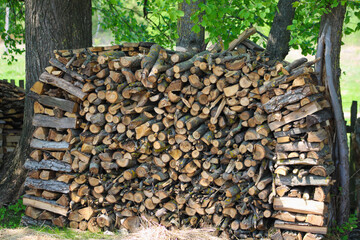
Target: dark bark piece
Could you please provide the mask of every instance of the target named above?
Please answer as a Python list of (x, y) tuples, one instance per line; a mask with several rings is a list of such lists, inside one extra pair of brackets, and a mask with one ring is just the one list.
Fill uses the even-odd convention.
[(32, 125), (38, 127), (46, 127), (64, 129), (68, 129), (66, 128), (75, 129), (77, 126), (77, 122), (76, 118), (62, 118), (52, 117), (45, 115), (39, 114), (35, 114), (33, 119), (32, 120)]
[(57, 151), (63, 151), (68, 150), (70, 149), (70, 145), (69, 143), (64, 141), (60, 142), (47, 141), (36, 139), (32, 139), (30, 143), (30, 147), (33, 148), (44, 150)]
[(290, 174), (292, 175), (282, 176), (277, 176), (275, 179), (275, 184), (278, 185), (297, 186), (328, 186), (332, 182), (330, 177), (324, 177), (313, 175), (308, 175), (301, 178), (297, 177), (299, 176), (294, 175)]
[(302, 67), (298, 69), (296, 69), (290, 73), (292, 75), (282, 75), (278, 77), (272, 79), (268, 81), (265, 81), (263, 85), (259, 87), (259, 93), (262, 94), (269, 90), (279, 86), (281, 84), (287, 83), (295, 79), (300, 76), (307, 74), (309, 74), (311, 70), (307, 67)]
[(229, 48), (225, 51), (227, 52), (231, 51), (237, 46), (252, 35), (256, 33), (256, 29), (253, 27), (248, 29), (247, 29), (243, 32), (240, 34), (238, 38), (229, 43)]
[(54, 58), (51, 58), (49, 61), (49, 63), (53, 66), (57, 67), (58, 68), (64, 72), (68, 74), (72, 77), (82, 82), (84, 82), (84, 80), (86, 77), (68, 68), (62, 63), (58, 60)]
[(74, 85), (63, 79), (50, 74), (46, 72), (44, 72), (40, 75), (39, 80), (43, 82), (60, 88), (77, 97), (82, 100), (85, 100), (87, 94), (83, 92), (82, 91), (80, 88), (74, 86)]
[(66, 163), (62, 161), (56, 160), (41, 160), (40, 162), (29, 159), (27, 159), (24, 165), (25, 168), (29, 170), (34, 170), (43, 169), (55, 171), (64, 172), (72, 172), (71, 165)]
[(302, 87), (294, 90), (288, 91), (284, 94), (271, 98), (269, 101), (262, 105), (267, 113), (272, 113), (278, 111), (285, 106), (299, 101), (307, 96), (317, 93), (317, 92), (316, 88), (312, 85), (309, 85)]
[(289, 50), (290, 32), (287, 28), (291, 24), (294, 17), (295, 11), (293, 4), (296, 0), (279, 0), (277, 6), (278, 11), (276, 11), (268, 39), (266, 51), (269, 55), (270, 59), (274, 59), (283, 60), (287, 55)]
[[(339, 63), (341, 42), (341, 33), (346, 9), (346, 5), (338, 4), (338, 6), (332, 9), (330, 13), (323, 16), (321, 23), (323, 28), (321, 32), (325, 33), (325, 50), (324, 57), (325, 55), (324, 64), (325, 69), (320, 70), (326, 72), (326, 78), (322, 80), (325, 86), (327, 86), (330, 94), (331, 103), (334, 116), (335, 124), (336, 128), (335, 155), (337, 162), (339, 185), (341, 188), (341, 192), (339, 200), (340, 207), (338, 208), (337, 217), (339, 224), (345, 223), (349, 217), (350, 212), (349, 181), (350, 177), (349, 170), (349, 151), (347, 141), (347, 137), (346, 124), (344, 119), (341, 101), (341, 96), (339, 84), (339, 80), (341, 71)], [(333, 21), (334, 16), (336, 17), (337, 21)]]
[[(311, 126), (315, 124), (312, 124), (309, 126), (307, 123), (307, 128), (293, 128), (287, 131), (283, 131), (275, 132), (273, 133), (275, 138), (278, 138), (287, 136), (291, 136), (300, 135), (300, 134), (312, 131), (316, 131), (318, 128), (315, 126)], [(325, 110), (322, 110), (314, 114), (307, 116), (307, 118), (309, 117), (311, 122), (313, 122), (312, 117)], [(318, 122), (314, 123), (317, 124)], [(331, 116), (329, 115), (328, 115), (329, 117)]]
[(142, 60), (141, 65), (143, 69), (142, 73), (141, 75), (142, 79), (146, 79), (151, 69), (154, 65), (156, 61), (158, 58), (159, 52), (161, 48), (159, 45), (155, 44), (153, 45), (152, 45), (148, 54)]
[[(187, 60), (193, 57), (196, 53), (197, 52), (191, 51), (187, 51), (185, 52), (179, 52), (172, 55), (171, 58), (172, 63), (175, 63), (173, 64)], [(180, 39), (179, 40), (180, 42)]]
[(78, 108), (78, 104), (72, 101), (60, 98), (52, 97), (44, 95), (39, 95), (33, 92), (29, 92), (27, 95), (28, 96), (42, 104), (42, 105), (52, 107), (56, 107), (62, 110), (72, 113), (76, 112)]
[(25, 227), (34, 226), (45, 226), (43, 225), (49, 226), (53, 226), (52, 222), (47, 220), (37, 220), (32, 218), (28, 216), (22, 216), (20, 224), (22, 225), (20, 226), (27, 226)]
[(37, 179), (27, 178), (25, 182), (25, 186), (27, 186), (31, 188), (41, 189), (49, 191), (57, 192), (62, 193), (68, 193), (69, 191), (69, 187), (70, 185), (63, 182), (61, 182), (54, 180), (43, 180)]
[[(204, 41), (205, 33), (204, 27), (200, 26), (200, 32), (196, 33), (192, 31), (193, 26), (195, 25), (191, 19), (192, 15), (199, 10), (199, 3), (205, 3), (205, 1), (203, 0), (191, 1), (189, 5), (186, 0), (181, 3), (179, 3), (179, 10), (184, 11), (184, 16), (179, 19), (177, 23), (177, 30), (179, 37), (176, 42), (176, 46), (194, 50), (198, 52), (203, 50), (205, 47)], [(199, 22), (201, 22), (202, 14), (200, 14), (199, 18)]]
[(310, 115), (306, 116), (306, 121), (307, 127), (310, 127), (318, 123), (321, 123), (332, 118), (333, 116), (333, 115), (330, 109), (324, 109), (322, 110), (317, 112)]
[(286, 222), (278, 220), (276, 220), (274, 224), (274, 227), (281, 229), (284, 229), (297, 231), (314, 233), (325, 234), (323, 235), (327, 234), (327, 227), (323, 227), (313, 226), (307, 223), (298, 223)]

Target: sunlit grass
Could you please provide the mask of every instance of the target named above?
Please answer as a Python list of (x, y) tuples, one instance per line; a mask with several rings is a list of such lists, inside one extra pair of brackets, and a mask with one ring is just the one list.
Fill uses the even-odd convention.
[[(6, 59), (1, 58), (0, 56), (0, 79), (15, 79), (17, 83), (19, 79), (25, 79), (25, 53), (21, 54), (23, 55), (17, 55), (14, 57), (18, 60), (9, 65)], [(4, 49), (4, 45), (2, 42), (0, 45), (0, 54), (3, 54)]]

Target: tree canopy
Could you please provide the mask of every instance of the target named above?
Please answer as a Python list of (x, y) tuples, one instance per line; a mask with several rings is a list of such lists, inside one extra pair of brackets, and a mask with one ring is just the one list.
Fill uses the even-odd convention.
[[(178, 38), (177, 27), (177, 20), (185, 14), (179, 7), (183, 0), (150, 0), (134, 1), (112, 0), (92, 0), (93, 14), (97, 14), (101, 28), (111, 31), (116, 43), (125, 42), (153, 41), (167, 47), (174, 47)], [(200, 26), (205, 28), (205, 43), (216, 42), (222, 39), (226, 47), (239, 33), (251, 26), (256, 26), (259, 30), (259, 34), (255, 35), (251, 40), (266, 45), (267, 35), (272, 25), (277, 8), (277, 2), (269, 0), (208, 0), (199, 4), (199, 10), (193, 13), (191, 17), (195, 24), (192, 29), (196, 33), (200, 31)], [(343, 32), (345, 34), (350, 34), (360, 29), (360, 21), (353, 25), (347, 24), (353, 19), (360, 20), (360, 0), (310, 0), (304, 1), (300, 0), (294, 2), (295, 14), (291, 25), (287, 26), (291, 32), (289, 44), (290, 48), (301, 49), (304, 55), (314, 53), (322, 15), (327, 13), (339, 4), (347, 4), (347, 10), (344, 22), (345, 26)], [(3, 31), (1, 36), (9, 50), (9, 56), (5, 55), (10, 61), (14, 60), (14, 54), (23, 52), (16, 45), (24, 42), (24, 5), (22, 1), (7, 0), (0, 4), (0, 29), (4, 29), (5, 23), (5, 8), (10, 6), (10, 28), (8, 32)], [(189, 3), (194, 0), (184, 0)]]

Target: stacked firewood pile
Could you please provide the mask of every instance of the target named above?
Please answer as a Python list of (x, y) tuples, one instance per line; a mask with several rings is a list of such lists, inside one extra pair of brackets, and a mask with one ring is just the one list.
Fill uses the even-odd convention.
[(24, 103), (25, 93), (23, 89), (16, 86), (5, 81), (0, 81), (0, 165), (2, 165), (3, 161), (9, 153), (13, 152), (16, 146), (19, 141), (21, 133), (23, 121)]
[[(329, 186), (332, 182), (330, 175), (335, 169), (331, 154), (330, 119), (332, 115), (329, 103), (325, 98), (324, 92), (325, 88), (321, 86), (316, 86), (316, 79), (311, 79), (312, 74), (304, 74), (284, 84), (279, 81), (271, 83), (271, 89), (266, 92), (263, 96), (267, 98), (263, 106), (264, 110), (268, 113), (267, 120), (268, 125), (277, 143), (275, 150), (276, 158), (274, 166), (275, 177), (274, 181), (276, 196), (273, 202), (273, 207), (275, 211), (271, 216), (276, 219), (275, 228), (314, 233), (309, 233), (303, 238), (299, 232), (285, 232), (281, 235), (284, 239), (321, 239), (321, 234), (327, 234), (327, 222), (328, 218), (327, 205), (330, 201)], [(266, 91), (270, 85), (266, 83), (260, 87), (260, 92)], [(302, 71), (294, 69), (293, 72)], [(299, 59), (300, 62), (305, 60)]]
[[(211, 50), (199, 53), (168, 51), (155, 44), (144, 43), (102, 48), (92, 48), (68, 51), (56, 51), (56, 58), (50, 59), (50, 65), (33, 87), (30, 96), (35, 99), (33, 124), (36, 128), (31, 143), (33, 151), (24, 166), (30, 170), (26, 183), (29, 189), (23, 199), (27, 208), (23, 224), (40, 224), (44, 222), (95, 232), (123, 227), (133, 232), (139, 225), (141, 216), (170, 228), (214, 226), (223, 237), (268, 237), (268, 227), (273, 226), (272, 217), (283, 220), (281, 214), (296, 215), (283, 211), (297, 212), (308, 207), (297, 202), (304, 201), (303, 195), (307, 193), (313, 201), (318, 201), (309, 188), (297, 189), (292, 179), (296, 174), (298, 182), (318, 179), (319, 170), (308, 170), (307, 166), (324, 166), (324, 157), (321, 152), (324, 141), (321, 131), (326, 131), (325, 123), (315, 124), (309, 129), (307, 119), (329, 105), (322, 97), (324, 89), (314, 85), (311, 66), (314, 62), (297, 61), (289, 65), (270, 61), (259, 46), (246, 39), (252, 33), (251, 29), (238, 37), (226, 51)], [(287, 101), (280, 106), (278, 98), (295, 95), (294, 91), (303, 93), (303, 98)], [(312, 227), (297, 230), (317, 233), (312, 230), (313, 221), (304, 221)], [(285, 200), (299, 205), (297, 210), (286, 205)], [(310, 144), (302, 148), (301, 139), (305, 139)], [(280, 222), (275, 222), (277, 228), (292, 229), (280, 226)], [(303, 212), (311, 214), (324, 215), (324, 208), (322, 213)], [(305, 167), (301, 161), (311, 162)], [(300, 215), (307, 220), (310, 215)], [(273, 172), (280, 176), (273, 179)], [(302, 222), (299, 215), (295, 220)]]

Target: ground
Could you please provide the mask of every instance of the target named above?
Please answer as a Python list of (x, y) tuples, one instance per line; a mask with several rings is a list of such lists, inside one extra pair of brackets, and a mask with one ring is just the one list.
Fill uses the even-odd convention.
[(38, 232), (32, 229), (26, 228), (21, 228), (17, 229), (1, 229), (0, 232), (0, 239), (7, 240), (15, 240), (19, 239), (28, 240), (49, 240), (60, 239), (58, 238), (52, 237), (50, 234)]

